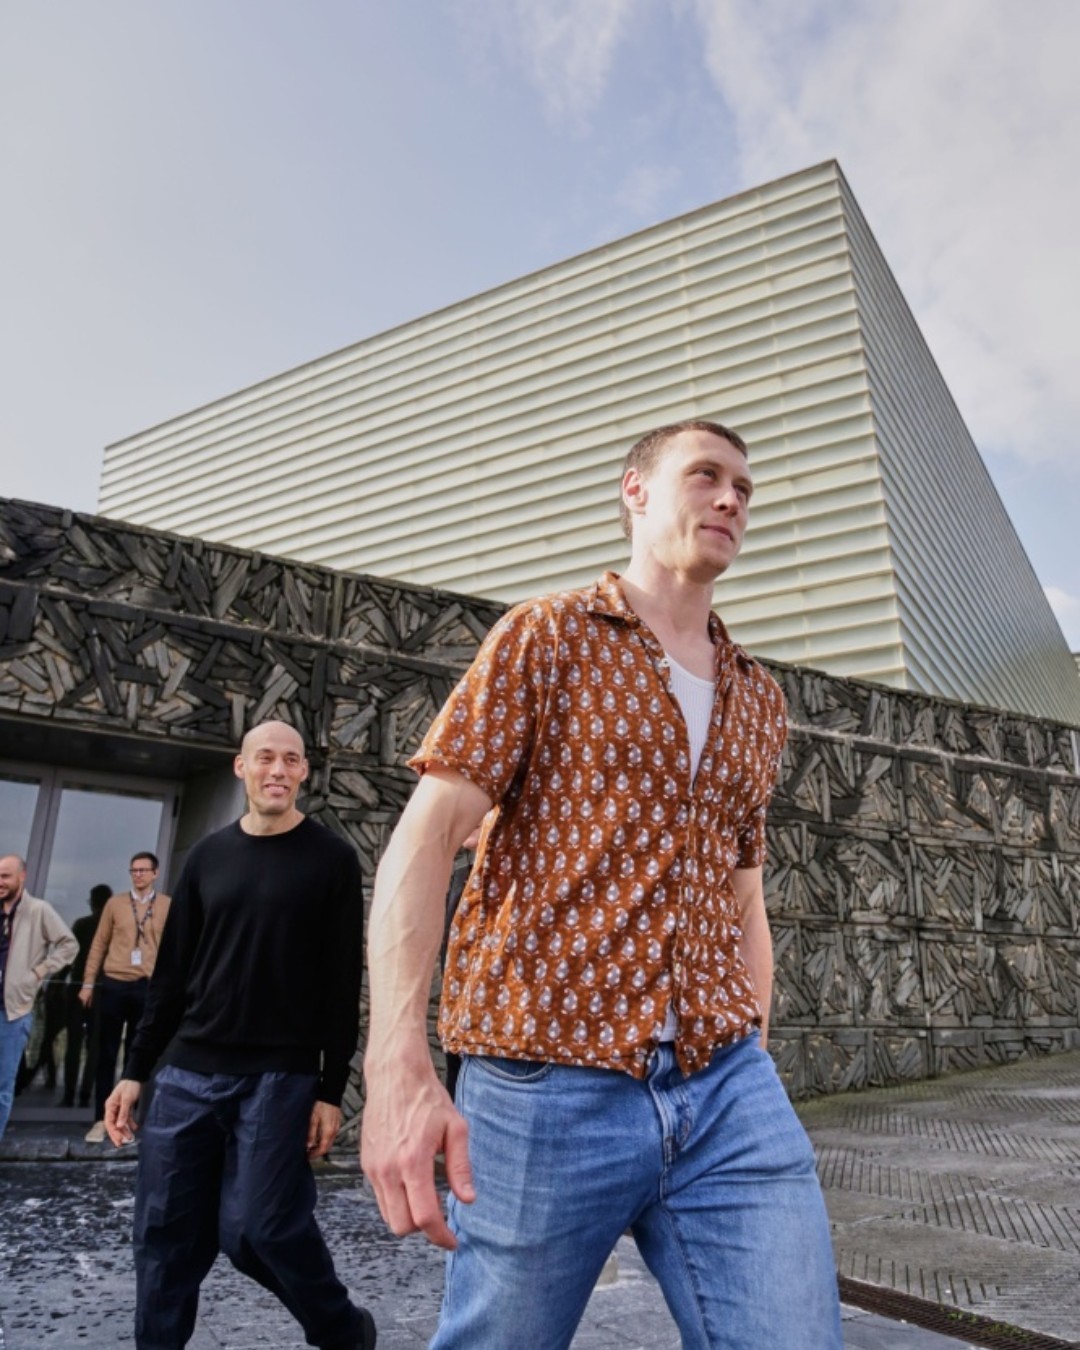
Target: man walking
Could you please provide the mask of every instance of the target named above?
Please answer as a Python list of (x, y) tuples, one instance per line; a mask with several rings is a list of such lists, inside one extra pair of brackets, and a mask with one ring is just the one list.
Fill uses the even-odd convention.
[[(765, 818), (787, 729), (782, 693), (767, 673), (731, 641), (711, 606), (713, 584), (740, 552), (752, 489), (745, 444), (719, 423), (692, 421), (657, 429), (633, 446), (624, 465), (621, 511), (632, 557), (624, 575), (516, 607), (495, 626), (411, 761), (423, 775), (379, 866), (369, 947), (372, 996), (362, 1160), (388, 1224), (398, 1234), (419, 1230), (450, 1251), (441, 1321), (431, 1350), (502, 1350), (513, 1345), (567, 1347), (606, 1258), (627, 1227), (661, 1285), (686, 1347), (696, 1350), (840, 1350), (835, 1270), (813, 1154), (765, 1050), (773, 955), (764, 901)], [(464, 1057), (454, 1106), (438, 1082), (426, 1047), (425, 1014), (447, 880), (458, 843), (485, 817), (477, 860), (452, 926), (439, 1022), (443, 1045)], [(444, 1221), (431, 1175), (435, 1153), (443, 1150), (452, 1193)]]
[(10, 1113), (19, 1066), (30, 1033), (34, 1000), (42, 982), (75, 960), (79, 947), (69, 927), (49, 904), (28, 894), (25, 889), (26, 867), (24, 860), (15, 854), (0, 857), (0, 1072), (0, 1138), (4, 1134)]
[(123, 1075), (106, 1104), (106, 1127), (114, 1144), (131, 1140), (140, 1090), (168, 1045), (141, 1137), (133, 1224), (137, 1288), (135, 1337), (138, 1350), (179, 1350), (193, 1334), (199, 1288), (220, 1247), (238, 1268), (275, 1294), (302, 1325), (309, 1344), (332, 1350), (370, 1350), (376, 1339), (371, 1315), (351, 1304), (314, 1218), (316, 1190), (308, 1159), (328, 1152), (341, 1124), (340, 1102), (357, 1041), (363, 919), (360, 868), (354, 848), (297, 810), (296, 799), (309, 770), (301, 737), (283, 722), (267, 722), (248, 732), (234, 765), (248, 798), (242, 819), (206, 838), (191, 851), (178, 883), (142, 1019)]
[(109, 898), (94, 935), (78, 996), (85, 1010), (97, 1003), (98, 1033), (94, 1123), (86, 1136), (86, 1142), (99, 1143), (105, 1140), (104, 1108), (115, 1082), (117, 1060), (123, 1040), (126, 1055), (143, 1010), (170, 904), (170, 897), (155, 890), (160, 862), (152, 852), (139, 852), (130, 861), (131, 889)]

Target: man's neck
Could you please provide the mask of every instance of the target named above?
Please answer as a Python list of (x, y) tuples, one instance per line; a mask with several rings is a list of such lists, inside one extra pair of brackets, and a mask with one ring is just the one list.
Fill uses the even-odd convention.
[(712, 581), (701, 581), (677, 575), (667, 570), (633, 559), (620, 577), (620, 583), (627, 601), (635, 612), (649, 627), (663, 644), (668, 637), (680, 642), (699, 640), (707, 637), (713, 590)]
[(145, 887), (139, 887), (133, 886), (131, 893), (134, 899), (145, 903), (151, 896), (154, 890), (153, 885)]
[(257, 836), (268, 836), (281, 834), (291, 831), (303, 821), (305, 815), (294, 807), (290, 811), (280, 814), (265, 815), (250, 809), (239, 821), (240, 829), (247, 834)]
[(3, 909), (4, 913), (10, 913), (14, 908), (22, 897), (24, 892), (21, 888), (19, 892), (3, 901)]

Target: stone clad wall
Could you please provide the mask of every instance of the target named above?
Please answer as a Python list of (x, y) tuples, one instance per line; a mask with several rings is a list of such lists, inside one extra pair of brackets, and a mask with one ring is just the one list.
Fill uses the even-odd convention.
[[(776, 665), (793, 718), (783, 780), (772, 808), (767, 890), (777, 958), (772, 1047), (791, 1090), (800, 1095), (884, 1082), (1080, 1044), (1080, 736), (1069, 728)], [(414, 779), (403, 763), (501, 607), (462, 596), (309, 566), (27, 503), (0, 501), (0, 718), (94, 730), (155, 744), (233, 750), (245, 728), (270, 715), (292, 721), (304, 733), (313, 766), (307, 810), (355, 843), (368, 879)], [(347, 1105), (360, 1104), (355, 1083)]]
[(1067, 727), (790, 668), (773, 668), (787, 695), (793, 726), (771, 822), (767, 894), (776, 950), (773, 1048), (790, 1089), (799, 1095), (935, 1075), (949, 1070), (1080, 1045), (1080, 733)]
[(387, 823), (395, 819), (414, 781), (403, 761), (502, 607), (468, 597), (338, 573), (26, 503), (0, 501), (0, 714), (163, 742), (233, 751), (246, 728), (271, 716), (288, 720), (303, 733), (313, 767), (307, 809), (356, 843), (366, 875), (372, 875)]

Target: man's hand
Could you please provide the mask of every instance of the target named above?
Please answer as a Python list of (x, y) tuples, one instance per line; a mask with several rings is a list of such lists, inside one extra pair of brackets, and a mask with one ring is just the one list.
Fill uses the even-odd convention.
[(91, 1006), (93, 997), (93, 985), (83, 985), (78, 992), (78, 998), (83, 1007), (88, 1009)]
[(105, 1103), (105, 1126), (110, 1139), (118, 1147), (133, 1141), (137, 1126), (134, 1116), (135, 1108), (141, 1095), (142, 1083), (136, 1080), (120, 1079)]
[(313, 1108), (307, 1135), (307, 1157), (312, 1158), (321, 1157), (328, 1153), (340, 1129), (342, 1114), (340, 1107), (316, 1100)]
[(383, 1218), (398, 1237), (420, 1230), (433, 1244), (452, 1251), (457, 1243), (446, 1223), (434, 1180), (434, 1158), (440, 1152), (444, 1153), (447, 1178), (455, 1197), (467, 1204), (476, 1199), (468, 1153), (468, 1129), (436, 1075), (431, 1061), (410, 1074), (400, 1063), (378, 1070), (369, 1060), (365, 1064), (367, 1095), (362, 1126), (361, 1165), (375, 1192)]

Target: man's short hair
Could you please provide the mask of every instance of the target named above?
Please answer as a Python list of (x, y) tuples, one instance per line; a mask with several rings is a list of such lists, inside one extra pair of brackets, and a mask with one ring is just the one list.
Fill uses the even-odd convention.
[(112, 887), (104, 882), (91, 887), (89, 898), (91, 910), (95, 913), (99, 913), (113, 893)]
[(132, 856), (129, 866), (133, 865), (140, 859), (146, 859), (151, 865), (155, 871), (159, 869), (159, 861), (157, 857), (154, 853), (147, 851), (141, 851)]
[[(634, 468), (644, 477), (648, 476), (655, 468), (667, 444), (679, 434), (686, 431), (703, 431), (727, 440), (744, 454), (748, 456), (746, 443), (739, 434), (715, 421), (692, 419), (662, 426), (648, 432), (633, 445), (627, 454), (620, 477), (620, 484), (627, 470)], [(624, 534), (628, 539), (632, 537), (631, 515), (620, 495), (620, 521)]]

